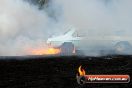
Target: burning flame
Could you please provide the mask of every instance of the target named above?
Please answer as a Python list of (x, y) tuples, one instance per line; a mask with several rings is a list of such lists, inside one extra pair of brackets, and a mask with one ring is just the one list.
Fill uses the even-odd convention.
[(78, 71), (80, 76), (82, 76), (86, 74), (84, 69), (82, 69), (82, 66), (79, 66)]
[(49, 55), (54, 54), (58, 54), (62, 51), (58, 48), (50, 48), (46, 49), (39, 49), (31, 50), (31, 53), (34, 55)]

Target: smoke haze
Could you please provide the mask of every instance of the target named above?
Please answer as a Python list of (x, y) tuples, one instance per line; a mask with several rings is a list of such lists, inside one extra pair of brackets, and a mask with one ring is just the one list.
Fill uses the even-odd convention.
[[(38, 48), (45, 47), (45, 42), (47, 38), (52, 32), (56, 32), (53, 29), (54, 25), (58, 24), (56, 23), (49, 17), (48, 17), (47, 13), (43, 10), (39, 11), (37, 6), (35, 6), (23, 1), (24, 0), (0, 0), (0, 55), (25, 55), (29, 53), (25, 52), (29, 50), (28, 49), (37, 47)], [(49, 26), (53, 25), (52, 26), (52, 27)], [(50, 29), (52, 30), (49, 30)]]
[[(30, 54), (26, 51), (31, 48), (38, 48), (46, 47), (45, 43), (48, 37), (53, 34), (60, 34), (66, 31), (68, 29), (63, 28), (63, 24), (69, 24), (74, 26), (81, 35), (98, 37), (113, 36), (127, 36), (131, 37), (132, 19), (132, 4), (131, 6), (132, 1), (130, 0), (52, 0), (49, 5), (48, 9), (39, 10), (38, 7), (22, 0), (0, 0), (0, 55), (25, 55)], [(51, 17), (51, 15), (52, 14), (55, 16)], [(89, 43), (89, 41), (86, 42)]]
[(93, 31), (92, 34), (92, 35), (94, 34), (95, 36), (102, 35), (110, 35), (114, 33), (117, 34), (115, 33), (123, 32), (124, 35), (131, 35), (130, 31), (132, 27), (131, 22), (132, 24), (132, 19), (131, 14), (132, 16), (132, 10), (131, 12), (132, 7), (130, 3), (132, 2), (131, 0), (96, 0), (56, 0), (63, 8), (63, 13), (65, 21), (73, 25), (82, 31), (83, 30), (88, 33), (86, 34), (88, 35), (92, 33), (88, 31)]

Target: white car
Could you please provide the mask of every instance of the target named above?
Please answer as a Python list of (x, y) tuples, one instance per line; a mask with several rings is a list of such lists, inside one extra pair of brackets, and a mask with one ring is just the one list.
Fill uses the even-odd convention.
[(131, 42), (132, 42), (130, 37), (125, 37), (127, 36), (122, 37), (118, 36), (105, 36), (105, 38), (99, 37), (95, 37), (93, 36), (89, 37), (85, 37), (73, 36), (73, 35), (75, 32), (75, 28), (71, 28), (70, 31), (69, 31), (63, 35), (58, 36), (49, 38), (48, 37), (47, 44), (54, 46), (52, 47), (57, 47), (61, 48), (63, 54), (66, 53), (64, 54), (68, 55), (73, 52), (77, 54), (89, 55), (91, 56), (100, 55), (121, 54), (126, 54), (124, 55), (132, 54), (132, 49)]

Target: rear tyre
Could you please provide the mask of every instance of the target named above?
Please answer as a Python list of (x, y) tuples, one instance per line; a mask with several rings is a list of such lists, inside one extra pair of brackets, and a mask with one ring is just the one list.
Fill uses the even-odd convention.
[(61, 48), (61, 55), (67, 56), (72, 55), (74, 55), (73, 50), (74, 52), (74, 47), (73, 43), (69, 42), (65, 42), (61, 45), (60, 50)]
[(117, 43), (114, 48), (117, 55), (118, 54), (132, 54), (132, 45), (127, 41), (121, 41)]

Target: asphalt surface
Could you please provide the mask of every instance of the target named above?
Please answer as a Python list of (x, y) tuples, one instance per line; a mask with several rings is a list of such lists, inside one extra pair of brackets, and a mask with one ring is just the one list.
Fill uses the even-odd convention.
[(0, 88), (130, 88), (130, 87), (132, 83), (131, 82), (126, 84), (95, 84), (79, 85), (77, 84), (76, 75), (78, 72), (78, 68), (81, 64), (84, 69), (85, 69), (87, 74), (128, 74), (131, 78), (132, 72), (132, 56), (115, 56), (95, 57), (78, 57), (74, 56), (70, 57), (44, 57), (40, 56), (34, 57), (36, 56), (21, 57), (17, 57), (13, 56), (15, 57), (0, 57)]

